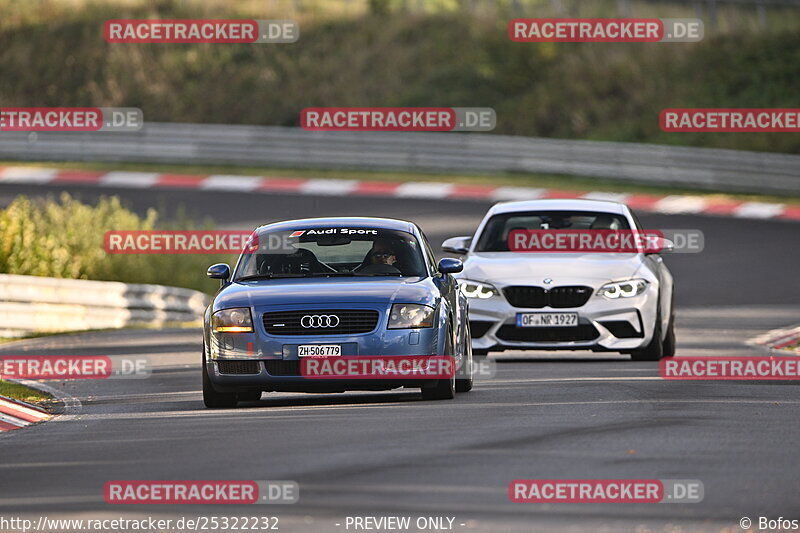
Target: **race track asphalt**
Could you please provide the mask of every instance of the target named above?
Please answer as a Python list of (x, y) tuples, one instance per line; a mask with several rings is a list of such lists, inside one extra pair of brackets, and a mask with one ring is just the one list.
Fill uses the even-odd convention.
[[(190, 329), (130, 329), (34, 339), (2, 346), (0, 354), (72, 354), (147, 357), (155, 369), (148, 379), (51, 382), (52, 386), (81, 402), (67, 414), (47, 423), (0, 436), (0, 517), (67, 518), (277, 515), (281, 531), (344, 531), (347, 516), (454, 516), (454, 531), (697, 531), (739, 531), (740, 517), (800, 518), (795, 445), (800, 441), (799, 388), (788, 382), (662, 381), (656, 363), (632, 362), (624, 355), (582, 353), (496, 353), (496, 377), (479, 381), (474, 390), (451, 401), (424, 402), (417, 391), (312, 395), (272, 393), (234, 410), (205, 410), (200, 393), (200, 330)], [(764, 355), (744, 342), (763, 331), (799, 322), (797, 223), (694, 216), (641, 215), (645, 227), (702, 229), (707, 247), (701, 254), (672, 254), (665, 259), (676, 279), (678, 356)], [(436, 246), (446, 237), (467, 234), (475, 228), (489, 204), (481, 201), (423, 200), (283, 195), (266, 196), (202, 191), (118, 190), (104, 190), (103, 194), (118, 193), (136, 212), (162, 205), (169, 214), (182, 203), (192, 218), (210, 217), (225, 228), (250, 228), (260, 223), (296, 217), (362, 214), (416, 220)], [(105, 481), (128, 479), (228, 479), (293, 480), (300, 484), (300, 501), (294, 505), (254, 506), (111, 506), (102, 500)], [(704, 501), (692, 504), (520, 504), (509, 502), (507, 488), (512, 479), (698, 479), (705, 485)], [(53, 195), (62, 188), (1, 185), (0, 205), (6, 205), (16, 194)], [(92, 202), (102, 191), (75, 186), (67, 190), (84, 200)]]

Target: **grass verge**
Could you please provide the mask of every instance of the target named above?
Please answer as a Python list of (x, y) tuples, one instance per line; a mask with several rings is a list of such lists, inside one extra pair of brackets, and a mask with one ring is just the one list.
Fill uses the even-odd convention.
[(20, 384), (3, 380), (0, 380), (0, 396), (4, 396), (10, 398), (36, 404), (47, 402), (51, 402), (54, 398), (49, 394)]

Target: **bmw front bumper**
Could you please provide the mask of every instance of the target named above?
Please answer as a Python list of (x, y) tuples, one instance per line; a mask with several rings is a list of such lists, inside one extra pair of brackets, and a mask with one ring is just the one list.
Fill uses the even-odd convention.
[[(613, 300), (595, 294), (598, 287), (593, 287), (594, 293), (583, 306), (568, 308), (559, 307), (523, 308), (512, 306), (504, 296), (500, 286), (500, 293), (487, 299), (471, 299), (469, 312), (473, 349), (482, 350), (585, 350), (626, 352), (646, 346), (652, 339), (657, 311), (657, 289), (650, 285), (641, 295)], [(578, 326), (517, 327), (517, 317), (518, 313), (560, 313), (565, 312), (578, 313)]]

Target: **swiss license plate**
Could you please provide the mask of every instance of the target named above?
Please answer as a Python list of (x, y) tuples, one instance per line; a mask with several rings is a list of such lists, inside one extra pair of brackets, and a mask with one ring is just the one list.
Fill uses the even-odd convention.
[(341, 345), (298, 345), (298, 357), (312, 357), (335, 356), (341, 356)]
[(518, 313), (516, 324), (519, 327), (569, 327), (578, 325), (578, 313)]

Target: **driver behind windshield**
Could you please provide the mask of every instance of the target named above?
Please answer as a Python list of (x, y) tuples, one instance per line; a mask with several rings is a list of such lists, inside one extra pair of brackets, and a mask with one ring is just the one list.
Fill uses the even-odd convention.
[(397, 261), (396, 253), (392, 248), (388, 240), (382, 240), (376, 241), (369, 253), (369, 264), (378, 265), (382, 264), (385, 265), (394, 265)]
[[(366, 228), (315, 228), (297, 230), (263, 231), (259, 233), (259, 246), (256, 253), (248, 252), (243, 253), (235, 275), (235, 279), (254, 277), (258, 278), (326, 276), (424, 276), (426, 271), (421, 249), (413, 235), (403, 231)], [(362, 232), (353, 234), (343, 232)]]

